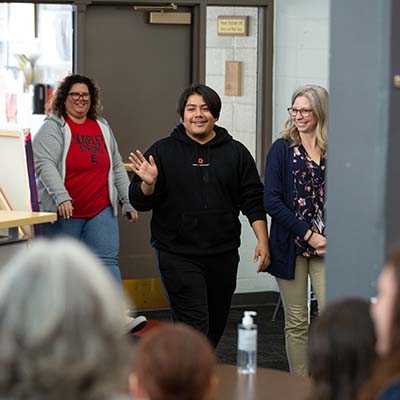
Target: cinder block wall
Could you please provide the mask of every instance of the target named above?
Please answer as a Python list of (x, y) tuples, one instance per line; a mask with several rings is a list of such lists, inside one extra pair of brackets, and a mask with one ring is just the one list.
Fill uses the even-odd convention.
[[(255, 155), (256, 131), (257, 34), (258, 35), (257, 7), (207, 7), (207, 46), (206, 83), (218, 91), (223, 101), (222, 115), (218, 123), (227, 128), (234, 137), (246, 145), (252, 154)], [(290, 106), (290, 96), (297, 86), (308, 83), (319, 84), (327, 87), (329, 73), (328, 69), (329, 59), (329, 18), (330, 0), (280, 0), (275, 2), (274, 29), (273, 115), (273, 139), (277, 138), (287, 117), (286, 108)], [(269, 290), (277, 290), (275, 280), (268, 274), (256, 274), (256, 266), (253, 262), (255, 239), (247, 220), (242, 217), (242, 245), (240, 249), (241, 260), (239, 268), (237, 293), (255, 292)], [(249, 37), (225, 37), (217, 35), (217, 19), (218, 15), (249, 15)], [(224, 69), (226, 60), (235, 61), (242, 61), (242, 96), (230, 97), (224, 95)]]

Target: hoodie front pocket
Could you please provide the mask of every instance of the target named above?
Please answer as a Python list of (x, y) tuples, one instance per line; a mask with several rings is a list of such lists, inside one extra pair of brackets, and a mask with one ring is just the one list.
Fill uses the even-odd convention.
[(181, 217), (181, 221), (177, 239), (180, 243), (194, 245), (202, 249), (213, 247), (217, 247), (228, 242), (236, 240), (240, 233), (240, 223), (237, 216), (230, 210), (204, 210), (206, 211), (188, 212), (184, 212)]

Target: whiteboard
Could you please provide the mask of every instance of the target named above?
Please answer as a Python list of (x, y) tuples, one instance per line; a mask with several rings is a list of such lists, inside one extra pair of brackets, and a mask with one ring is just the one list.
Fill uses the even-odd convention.
[(0, 130), (0, 188), (7, 200), (12, 210), (27, 211), (32, 211), (31, 205), (29, 181), (24, 142), (24, 130)]

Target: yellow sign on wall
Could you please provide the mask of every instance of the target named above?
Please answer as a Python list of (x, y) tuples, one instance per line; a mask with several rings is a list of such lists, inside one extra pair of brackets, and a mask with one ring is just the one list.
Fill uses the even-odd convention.
[(248, 36), (248, 22), (249, 16), (218, 16), (218, 25), (217, 29), (218, 35), (223, 36)]

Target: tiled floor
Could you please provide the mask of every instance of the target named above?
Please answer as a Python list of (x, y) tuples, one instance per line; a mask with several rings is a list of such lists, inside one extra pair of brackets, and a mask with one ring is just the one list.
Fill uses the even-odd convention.
[[(283, 322), (283, 309), (279, 310), (275, 321), (271, 321), (275, 306), (273, 303), (266, 305), (260, 305), (241, 307), (233, 307), (230, 312), (224, 335), (219, 344), (217, 350), (218, 361), (227, 364), (236, 364), (237, 340), (237, 327), (242, 318), (244, 310), (253, 310), (257, 312), (257, 316), (255, 320), (258, 326), (258, 351), (257, 355), (259, 367), (278, 369), (288, 371), (288, 366), (285, 352)], [(149, 320), (166, 321), (170, 321), (170, 314), (168, 310), (143, 312)]]

